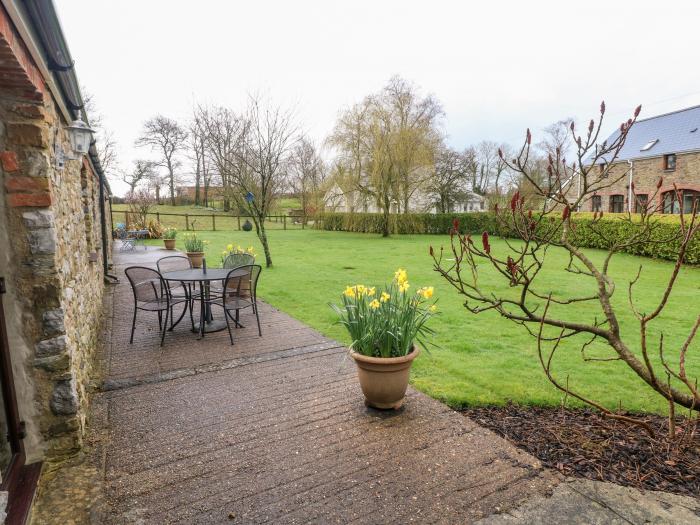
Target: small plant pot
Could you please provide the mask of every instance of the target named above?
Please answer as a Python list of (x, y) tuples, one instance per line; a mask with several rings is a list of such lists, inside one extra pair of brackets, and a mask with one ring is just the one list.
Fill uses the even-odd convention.
[(201, 268), (203, 263), (204, 256), (204, 252), (187, 252), (186, 254), (188, 258), (189, 258), (193, 268)]
[(247, 232), (252, 230), (253, 226), (251, 222), (248, 220), (246, 220), (242, 226), (242, 229)]
[(420, 353), (420, 349), (414, 346), (412, 352), (405, 356), (390, 358), (381, 358), (364, 356), (351, 350), (350, 355), (354, 359), (358, 369), (358, 376), (365, 399), (365, 405), (379, 409), (398, 409), (403, 405), (406, 390), (408, 385), (410, 369), (413, 361)]
[(165, 249), (170, 250), (174, 250), (175, 248), (176, 243), (176, 239), (164, 239), (164, 241)]

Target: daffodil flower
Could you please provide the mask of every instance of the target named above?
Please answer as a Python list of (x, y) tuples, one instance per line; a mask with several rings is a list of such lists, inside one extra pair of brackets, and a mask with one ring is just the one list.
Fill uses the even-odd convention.
[(380, 303), (376, 298), (369, 303), (369, 307), (375, 310), (379, 308), (380, 308), (381, 304)]
[(381, 302), (385, 302), (389, 301), (391, 297), (388, 293), (384, 292), (381, 293), (380, 300)]

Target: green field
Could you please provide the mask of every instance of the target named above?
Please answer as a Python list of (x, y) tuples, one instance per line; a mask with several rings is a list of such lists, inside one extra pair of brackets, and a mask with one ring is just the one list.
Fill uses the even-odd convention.
[[(557, 406), (563, 397), (545, 378), (537, 360), (535, 341), (521, 328), (490, 311), (476, 316), (463, 309), (461, 298), (433, 270), (427, 247), (450, 243), (447, 236), (409, 235), (384, 238), (374, 235), (308, 230), (269, 232), (274, 268), (262, 272), (259, 295), (268, 302), (331, 337), (348, 343), (346, 333), (336, 323), (328, 302), (338, 302), (341, 291), (349, 284), (380, 285), (390, 280), (397, 267), (407, 268), (413, 288), (433, 284), (441, 313), (432, 324), (437, 333), (435, 341), (439, 347), (420, 357), (413, 366), (412, 383), (419, 389), (454, 406), (502, 404), (511, 400), (521, 403)], [(617, 362), (583, 362), (578, 344), (568, 340), (559, 351), (554, 370), (563, 380), (569, 374), (570, 384), (610, 407), (622, 406), (631, 411), (666, 411), (667, 405), (624, 366)], [(626, 285), (640, 263), (645, 266), (638, 288), (638, 301), (642, 310), (649, 310), (662, 293), (662, 287), (671, 270), (669, 262), (641, 258), (624, 254), (614, 257), (610, 272), (619, 284), (614, 303), (619, 307), (623, 335), (636, 344), (639, 338), (638, 327), (627, 306)], [(686, 268), (682, 272), (667, 309), (652, 331), (651, 341), (658, 341), (659, 329), (663, 327), (666, 353), (671, 357), (687, 335), (696, 315), (700, 284), (700, 269)], [(562, 251), (549, 250), (543, 280), (550, 283), (553, 291), (561, 295), (587, 293), (594, 289), (591, 279), (578, 277), (563, 271), (568, 259)], [(207, 260), (210, 266), (221, 265), (221, 251), (227, 243), (253, 246), (262, 253), (254, 232), (201, 232), (201, 237), (209, 240)], [(689, 374), (700, 376), (700, 343), (696, 342), (689, 352), (687, 365)], [(507, 285), (484, 265), (480, 271), (485, 284), (499, 291), (506, 291)], [(577, 320), (591, 319), (600, 313), (590, 306), (580, 307), (573, 313)], [(592, 355), (607, 356), (611, 353), (602, 345), (592, 347)], [(504, 242), (494, 239), (492, 243), (494, 252), (504, 249)], [(604, 252), (588, 250), (594, 260), (600, 260)]]
[[(224, 212), (220, 207), (220, 203), (215, 203), (215, 207), (207, 208), (191, 205), (181, 205), (173, 206), (165, 204), (153, 206), (152, 212), (148, 214), (148, 220), (157, 220), (164, 227), (172, 227), (182, 231), (194, 231), (211, 230), (214, 226), (218, 230), (238, 230), (245, 219), (240, 220), (228, 212)], [(266, 221), (266, 229), (301, 229), (301, 224), (288, 217), (286, 221), (280, 216), (287, 215), (293, 204), (298, 203), (297, 199), (281, 199), (276, 207), (275, 216)], [(125, 212), (129, 209), (126, 204), (113, 204), (112, 209), (112, 217), (114, 225), (126, 222)]]

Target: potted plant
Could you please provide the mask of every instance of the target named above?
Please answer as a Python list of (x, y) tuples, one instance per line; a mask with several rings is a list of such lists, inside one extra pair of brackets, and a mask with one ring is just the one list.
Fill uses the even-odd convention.
[(198, 268), (202, 267), (204, 256), (204, 252), (207, 241), (198, 238), (196, 234), (186, 235), (184, 241), (186, 254), (190, 260), (193, 268)]
[(246, 220), (242, 226), (242, 229), (247, 232), (252, 230), (253, 226), (251, 222), (247, 219)]
[(426, 349), (426, 338), (434, 333), (426, 324), (437, 310), (435, 302), (428, 304), (433, 295), (433, 287), (423, 287), (410, 294), (407, 271), (398, 269), (390, 285), (378, 292), (375, 287), (369, 287), (359, 284), (347, 287), (342, 295), (342, 306), (330, 305), (338, 314), (340, 323), (345, 326), (351, 336), (350, 355), (357, 365), (360, 384), (365, 397), (365, 405), (379, 409), (396, 409), (402, 406), (413, 360), (419, 355), (420, 349), (416, 343)]
[(165, 249), (170, 250), (175, 250), (177, 232), (177, 228), (166, 228), (163, 233), (163, 237)]
[(225, 250), (222, 251), (222, 265), (230, 255), (240, 255), (244, 254), (249, 255), (255, 258), (256, 254), (253, 247), (251, 246), (245, 249), (239, 245), (235, 246), (232, 244), (228, 244)]

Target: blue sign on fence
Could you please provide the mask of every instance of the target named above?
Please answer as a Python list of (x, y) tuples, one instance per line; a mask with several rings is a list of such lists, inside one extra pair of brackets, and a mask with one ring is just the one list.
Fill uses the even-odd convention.
[(250, 203), (254, 200), (254, 196), (252, 192), (249, 191), (246, 195), (245, 198), (248, 203)]

